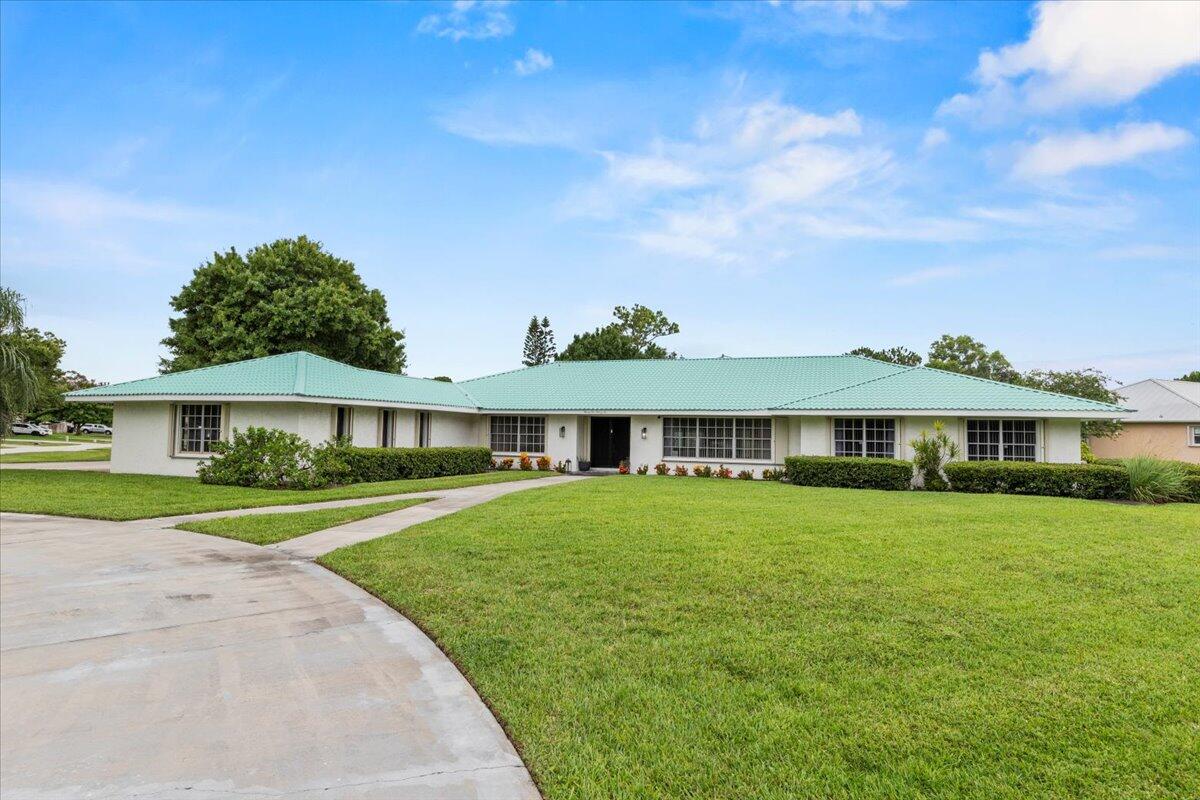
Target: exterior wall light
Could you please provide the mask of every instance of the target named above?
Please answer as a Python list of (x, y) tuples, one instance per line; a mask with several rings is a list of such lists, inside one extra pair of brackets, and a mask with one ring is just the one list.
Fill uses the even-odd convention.
[(559, 427), (559, 437), (561, 438), (565, 438), (566, 432), (566, 426), (564, 425)]
[(640, 431), (641, 439), (646, 440), (647, 438), (648, 431), (647, 427), (643, 426)]

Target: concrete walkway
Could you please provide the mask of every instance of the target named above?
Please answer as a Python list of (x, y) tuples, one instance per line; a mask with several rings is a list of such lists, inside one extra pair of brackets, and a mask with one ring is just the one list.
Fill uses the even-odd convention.
[(6, 442), (0, 452), (5, 455), (10, 455), (22, 453), (49, 453), (72, 452), (97, 449), (111, 448), (111, 443), (106, 442), (94, 443), (71, 443), (35, 445), (27, 444), (10, 444)]
[[(513, 747), (469, 683), (422, 632), (382, 602), (307, 560), (325, 549), (360, 541), (511, 492), (573, 480), (563, 477), (434, 492), (443, 499), (285, 542), (293, 547), (266, 548), (168, 528), (180, 518), (120, 523), (0, 513), (0, 784), (5, 798), (298, 798), (538, 798), (536, 789)], [(278, 513), (286, 508), (274, 507), (238, 513)], [(434, 514), (417, 517), (407, 512), (433, 508)], [(387, 498), (335, 502), (347, 506)]]
[(110, 461), (48, 462), (6, 463), (0, 460), (0, 469), (25, 470), (29, 469), (40, 470), (55, 470), (88, 471), (106, 472), (110, 470)]

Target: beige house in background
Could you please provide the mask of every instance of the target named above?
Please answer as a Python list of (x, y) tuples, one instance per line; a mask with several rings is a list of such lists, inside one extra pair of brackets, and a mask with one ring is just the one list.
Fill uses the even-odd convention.
[(1123, 431), (1115, 438), (1090, 438), (1089, 443), (1095, 456), (1107, 458), (1122, 458), (1146, 454), (1168, 459), (1200, 463), (1200, 383), (1187, 381), (1149, 379), (1120, 388), (1118, 392), (1126, 406), (1138, 410), (1123, 415)]

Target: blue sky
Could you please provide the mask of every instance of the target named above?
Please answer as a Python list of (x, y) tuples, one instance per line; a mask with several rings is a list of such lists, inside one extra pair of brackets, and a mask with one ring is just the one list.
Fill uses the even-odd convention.
[(0, 5), (0, 256), (4, 283), (27, 295), (31, 324), (53, 330), (69, 342), (65, 365), (102, 381), (141, 377), (155, 372), (172, 295), (213, 252), (305, 233), (356, 264), (366, 282), (386, 293), (393, 322), (407, 331), (410, 374), (471, 377), (516, 366), (530, 315), (549, 315), (559, 340), (608, 321), (612, 305), (641, 303), (665, 310), (684, 330), (668, 344), (687, 356), (838, 353), (861, 344), (925, 349), (941, 333), (968, 333), (1005, 352), (1019, 367), (1098, 367), (1124, 381), (1200, 369), (1200, 4), (717, 3), (33, 4)]

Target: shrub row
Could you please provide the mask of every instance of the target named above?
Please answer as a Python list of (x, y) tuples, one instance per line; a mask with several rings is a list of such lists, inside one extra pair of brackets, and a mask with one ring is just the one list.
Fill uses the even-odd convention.
[(1129, 496), (1130, 482), (1127, 470), (1123, 467), (1092, 464), (1069, 464), (987, 461), (957, 461), (946, 465), (945, 470), (953, 491), (972, 493), (997, 493), (1071, 497), (1089, 499), (1123, 499)]
[(342, 450), (342, 457), (349, 469), (349, 482), (372, 482), (480, 473), (487, 471), (491, 466), (491, 450), (485, 447), (391, 448), (373, 448), (349, 447)]
[(905, 490), (909, 488), (912, 474), (912, 462), (893, 459), (853, 457), (809, 456), (793, 456), (785, 458), (785, 473), (787, 481), (796, 485), (844, 488), (867, 488), (889, 490)]

